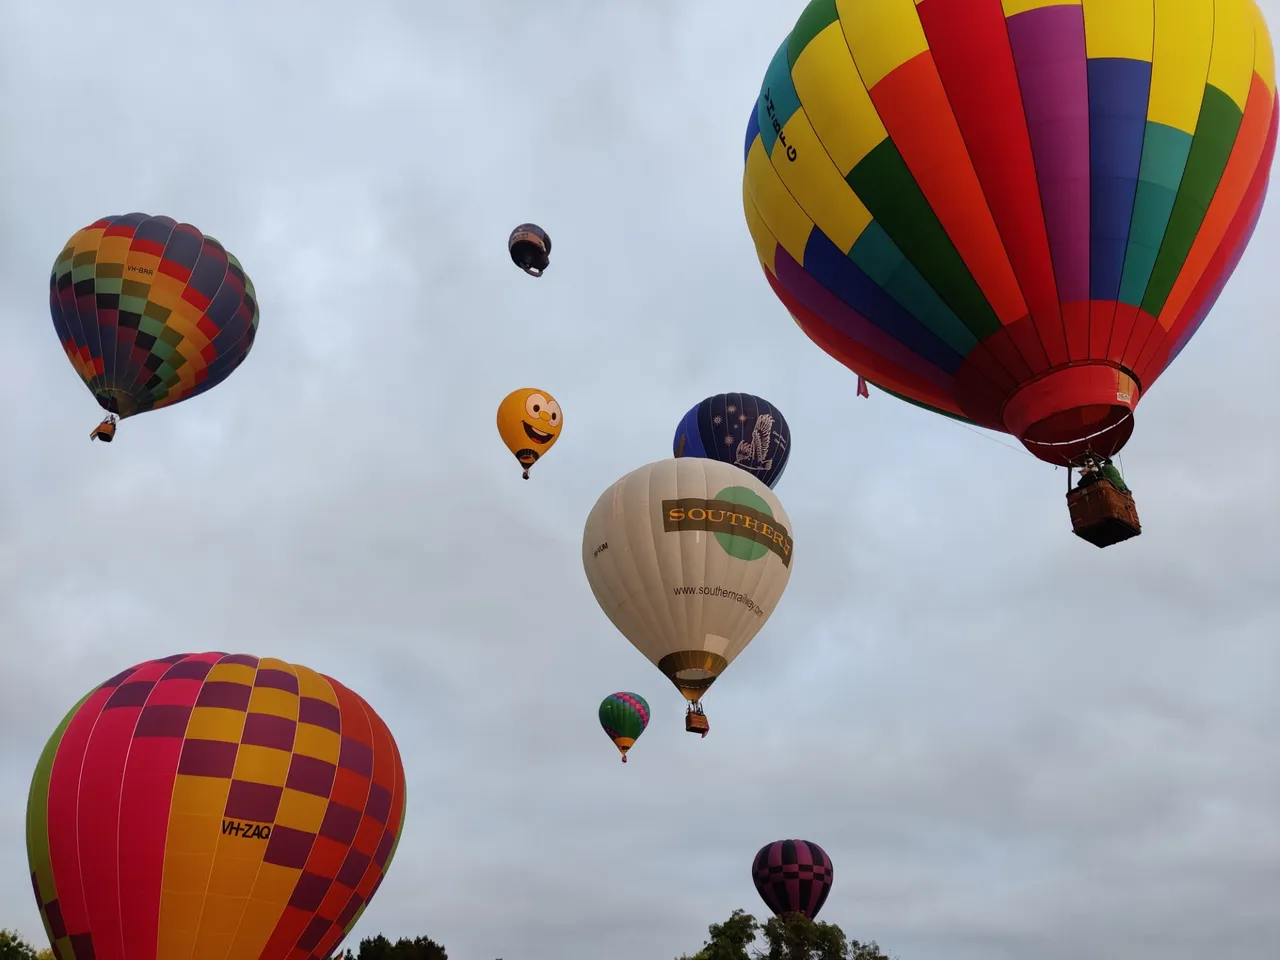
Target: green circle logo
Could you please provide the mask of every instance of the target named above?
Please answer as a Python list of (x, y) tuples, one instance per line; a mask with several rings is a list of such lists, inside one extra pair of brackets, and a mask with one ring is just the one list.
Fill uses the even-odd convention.
[[(721, 547), (731, 556), (735, 558), (750, 561), (762, 558), (769, 552), (767, 546), (748, 536), (742, 536), (730, 533), (715, 532), (714, 536)], [(739, 486), (732, 486), (719, 492), (713, 499), (751, 508), (767, 516), (773, 517), (772, 511), (768, 503), (751, 489)]]

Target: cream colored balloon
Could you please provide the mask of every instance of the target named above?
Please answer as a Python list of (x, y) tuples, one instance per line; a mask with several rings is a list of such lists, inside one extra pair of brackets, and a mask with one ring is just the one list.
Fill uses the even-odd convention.
[(695, 702), (754, 637), (777, 606), (790, 578), (793, 547), (791, 524), (774, 492), (738, 467), (707, 459), (687, 457), (654, 462), (623, 477), (604, 492), (587, 518), (583, 542), (583, 561), (588, 581), (599, 604), (619, 631), (670, 679), (690, 702)]

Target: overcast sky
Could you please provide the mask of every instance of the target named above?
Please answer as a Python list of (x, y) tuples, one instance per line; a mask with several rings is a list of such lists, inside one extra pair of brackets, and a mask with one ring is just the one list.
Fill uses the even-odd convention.
[[(6, 0), (0, 30), (0, 441), (0, 775), (0, 924), (44, 938), (28, 877), (23, 830), (29, 776), (48, 734), (79, 696), (129, 664), (181, 651), (223, 650), (281, 657), (333, 675), (368, 699), (397, 736), (410, 784), (404, 835), (386, 880), (351, 937), (432, 935), (458, 960), (662, 960), (700, 947), (708, 926), (739, 906), (763, 915), (748, 870), (762, 843), (792, 836), (820, 842), (835, 861), (835, 885), (822, 916), (908, 960), (1274, 960), (1280, 936), (1280, 500), (1277, 390), (1280, 218), (1274, 198), (1216, 312), (1143, 402), (1123, 462), (1146, 529), (1139, 539), (1102, 552), (1071, 536), (1063, 477), (1005, 437), (973, 430), (879, 394), (855, 400), (855, 377), (802, 336), (767, 288), (740, 209), (743, 126), (768, 61), (804, 3), (715, 0), (376, 2)], [(699, 398), (728, 389), (759, 392), (785, 411), (795, 452), (777, 491), (795, 526), (796, 571), (776, 615), (708, 697), (709, 738), (685, 735), (679, 693), (616, 632), (594, 601), (579, 560), (582, 524), (599, 493), (625, 472), (668, 455), (675, 422)], [(99, 217), (137, 210), (191, 221), (241, 258), (261, 297), (260, 334), (246, 363), (212, 393), (124, 423), (111, 447), (87, 441), (101, 413), (63, 355), (47, 313), (47, 273), (69, 235)], [(516, 386), (544, 387), (563, 404), (566, 431), (526, 484), (493, 427), (498, 400)], [(655, 715), (625, 768), (595, 720), (599, 699), (617, 689), (646, 695)], [(554, 236), (553, 266), (542, 281), (524, 276), (505, 257), (507, 231), (532, 218)]]

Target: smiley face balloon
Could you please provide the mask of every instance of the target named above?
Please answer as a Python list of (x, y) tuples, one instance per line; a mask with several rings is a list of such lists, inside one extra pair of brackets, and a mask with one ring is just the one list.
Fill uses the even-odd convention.
[(510, 393), (501, 403), (497, 412), (497, 428), (504, 443), (524, 468), (523, 479), (529, 479), (529, 469), (547, 452), (557, 439), (562, 428), (563, 416), (558, 402), (547, 392), (531, 388), (523, 388)]

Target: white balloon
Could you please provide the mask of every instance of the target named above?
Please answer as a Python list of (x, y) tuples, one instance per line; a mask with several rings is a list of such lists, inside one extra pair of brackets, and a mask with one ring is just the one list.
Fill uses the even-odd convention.
[(776, 608), (790, 578), (793, 550), (791, 523), (774, 492), (744, 470), (714, 460), (686, 457), (655, 462), (624, 476), (603, 493), (589, 515), (584, 529), (583, 562), (589, 584), (600, 606), (619, 631), (695, 703), (753, 638)]

